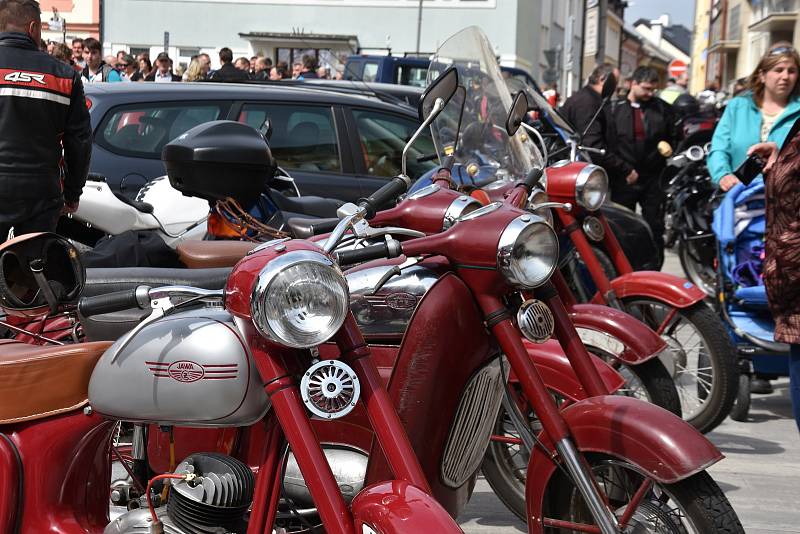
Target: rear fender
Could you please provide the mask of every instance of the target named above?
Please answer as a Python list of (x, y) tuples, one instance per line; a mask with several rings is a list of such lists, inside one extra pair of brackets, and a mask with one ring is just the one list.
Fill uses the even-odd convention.
[[(558, 342), (551, 340), (542, 344), (536, 344), (526, 340), (522, 340), (532, 361), (536, 367), (545, 384), (549, 389), (558, 393), (562, 396), (573, 401), (585, 399), (587, 394), (577, 377), (569, 361)], [(610, 392), (614, 392), (623, 386), (625, 382), (623, 377), (614, 369), (603, 360), (595, 356), (591, 355), (592, 360), (604, 383)], [(510, 377), (510, 381), (517, 381), (516, 377), (512, 370)]]
[[(619, 299), (623, 299), (631, 297), (646, 297), (662, 301), (675, 308), (687, 308), (703, 300), (706, 296), (704, 292), (688, 280), (667, 273), (652, 271), (637, 271), (621, 275), (611, 281), (612, 288)], [(595, 295), (593, 302), (600, 303), (599, 295)]]
[(569, 309), (569, 313), (581, 338), (585, 345), (597, 347), (620, 359), (627, 364), (635, 365), (650, 360), (667, 348), (665, 341), (649, 327), (637, 319), (626, 313), (616, 309), (605, 306), (593, 304), (576, 304)]
[[(604, 396), (586, 399), (566, 408), (561, 412), (572, 434), (574, 443), (582, 453), (598, 453), (622, 459), (634, 465), (660, 483), (672, 484), (704, 470), (724, 457), (718, 449), (700, 433), (680, 418), (659, 407), (640, 400), (621, 396)], [(557, 468), (541, 447), (537, 447), (529, 459), (526, 493), (529, 533), (539, 533), (543, 531), (542, 524), (543, 502), (550, 479)], [(553, 450), (554, 446), (547, 436), (540, 436), (548, 450)]]
[(356, 534), (378, 533), (383, 534), (397, 534), (413, 532), (463, 533), (452, 517), (427, 493), (405, 481), (392, 480), (373, 484), (362, 490), (351, 502)]

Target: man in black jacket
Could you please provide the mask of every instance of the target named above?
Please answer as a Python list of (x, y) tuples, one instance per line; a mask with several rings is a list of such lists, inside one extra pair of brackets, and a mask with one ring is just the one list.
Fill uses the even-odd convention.
[(637, 203), (641, 206), (643, 216), (650, 226), (657, 245), (663, 248), (663, 192), (660, 182), (660, 177), (665, 165), (665, 158), (659, 151), (659, 143), (665, 149), (675, 143), (675, 123), (671, 106), (659, 98), (654, 98), (659, 82), (658, 73), (650, 67), (638, 67), (631, 76), (631, 87), (627, 99), (619, 102), (613, 107), (613, 115), (618, 138), (617, 149), (620, 158), (637, 170), (637, 178), (632, 181), (612, 181), (612, 200), (625, 206), (635, 210)]
[[(614, 121), (610, 114), (610, 105), (606, 104), (603, 110), (597, 113), (603, 101), (601, 93), (604, 84), (610, 76), (619, 77), (617, 69), (609, 64), (597, 65), (590, 75), (586, 86), (568, 99), (560, 111), (580, 135), (586, 132), (581, 141), (581, 145), (606, 150), (605, 155), (591, 154), (593, 162), (603, 167), (608, 174), (611, 182), (635, 179), (636, 172), (631, 165), (619, 158), (616, 152), (616, 133), (614, 129)], [(596, 119), (590, 124), (591, 119), (597, 115)]]
[(68, 65), (40, 51), (37, 45), (41, 40), (40, 4), (33, 0), (0, 0), (0, 243), (6, 239), (12, 226), (16, 235), (38, 231), (54, 231), (60, 212), (75, 212), (87, 177), (91, 153), (91, 128), (80, 75)]
[(225, 47), (220, 50), (219, 55), (220, 61), (222, 65), (221, 68), (213, 72), (209, 77), (209, 81), (218, 82), (241, 82), (250, 80), (248, 73), (235, 67), (232, 62), (233, 60), (233, 54), (230, 48)]

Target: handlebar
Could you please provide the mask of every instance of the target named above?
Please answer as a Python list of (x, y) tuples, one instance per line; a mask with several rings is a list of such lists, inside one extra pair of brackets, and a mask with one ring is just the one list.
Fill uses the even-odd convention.
[(395, 258), (402, 255), (402, 248), (401, 243), (395, 240), (390, 240), (380, 244), (351, 250), (336, 252), (335, 255), (337, 263), (341, 266), (346, 266), (378, 259), (391, 258)]
[(132, 308), (147, 309), (150, 305), (150, 297), (149, 295), (150, 287), (142, 285), (134, 288), (105, 294), (80, 298), (78, 305), (78, 310), (80, 314), (86, 317), (125, 310)]
[(366, 211), (365, 218), (370, 219), (374, 217), (377, 211), (381, 209), (386, 204), (397, 198), (400, 195), (406, 192), (411, 183), (410, 178), (404, 175), (398, 175), (393, 178), (387, 183), (368, 197), (359, 200), (358, 205)]

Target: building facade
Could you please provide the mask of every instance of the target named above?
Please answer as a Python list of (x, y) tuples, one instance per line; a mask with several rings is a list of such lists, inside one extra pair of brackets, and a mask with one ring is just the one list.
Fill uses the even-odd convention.
[(191, 56), (201, 52), (210, 53), (213, 67), (218, 66), (217, 51), (224, 46), (231, 48), (235, 57), (261, 55), (290, 62), (312, 52), (331, 67), (353, 53), (432, 54), (448, 36), (470, 25), (477, 25), (487, 34), (502, 64), (525, 69), (539, 82), (556, 82), (561, 93), (581, 85), (584, 18), (584, 0), (200, 0), (104, 0), (103, 37), (105, 54), (125, 50), (135, 53), (148, 51), (152, 57), (166, 48), (171, 57), (179, 63), (188, 63)]
[(78, 37), (82, 38), (89, 37), (100, 38), (101, 0), (45, 0), (40, 2), (42, 13), (42, 38), (49, 41), (70, 42), (72, 38)]

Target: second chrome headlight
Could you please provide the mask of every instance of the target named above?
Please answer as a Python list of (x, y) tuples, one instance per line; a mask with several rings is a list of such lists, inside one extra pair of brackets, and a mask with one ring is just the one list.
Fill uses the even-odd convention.
[(585, 166), (578, 174), (576, 181), (576, 202), (587, 210), (594, 211), (600, 208), (607, 196), (609, 187), (609, 183), (607, 174), (603, 168), (596, 165), (590, 165)]
[(253, 322), (262, 335), (278, 343), (295, 348), (309, 348), (325, 342), (339, 330), (348, 312), (349, 298), (347, 283), (338, 267), (323, 254), (307, 250), (291, 251), (273, 260), (262, 269), (254, 287), (251, 300), (251, 311)]
[(498, 246), (497, 259), (498, 268), (512, 285), (527, 288), (534, 288), (546, 282), (552, 274), (556, 267), (558, 259), (558, 239), (552, 227), (541, 217), (531, 214), (526, 214), (518, 217), (509, 223), (502, 233)]

